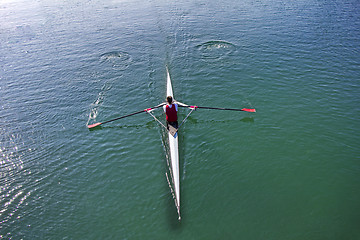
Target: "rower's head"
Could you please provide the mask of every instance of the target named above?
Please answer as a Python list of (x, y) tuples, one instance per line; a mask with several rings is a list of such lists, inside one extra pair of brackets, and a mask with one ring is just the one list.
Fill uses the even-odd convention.
[(173, 100), (172, 96), (168, 96), (166, 99), (169, 104), (172, 104)]

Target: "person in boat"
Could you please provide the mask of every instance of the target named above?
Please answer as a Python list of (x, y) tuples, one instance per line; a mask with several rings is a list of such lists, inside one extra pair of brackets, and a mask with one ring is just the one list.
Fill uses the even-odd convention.
[(174, 103), (173, 104), (173, 100), (172, 96), (168, 96), (166, 99), (167, 104), (164, 106), (164, 110), (166, 114), (167, 129), (168, 128), (169, 130), (169, 125), (170, 125), (177, 129), (178, 127), (177, 114), (178, 108), (178, 104)]

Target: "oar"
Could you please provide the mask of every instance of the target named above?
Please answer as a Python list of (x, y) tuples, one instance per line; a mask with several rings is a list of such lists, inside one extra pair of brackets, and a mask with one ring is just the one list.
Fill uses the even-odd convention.
[(151, 108), (146, 109), (136, 112), (126, 115), (113, 119), (103, 122), (100, 122), (86, 126), (90, 129), (96, 127), (100, 125), (114, 121), (121, 119), (138, 114), (150, 111), (150, 110), (158, 108), (163, 106), (167, 103), (163, 103), (161, 104)]
[(210, 107), (196, 106), (180, 105), (178, 106), (183, 107), (193, 108), (206, 109), (221, 110), (238, 111), (255, 112), (257, 111), (254, 109), (245, 108), (241, 109), (225, 108)]
[(189, 113), (184, 119), (181, 123), (176, 130), (176, 133), (179, 129), (187, 119), (194, 110), (196, 110), (196, 106), (190, 106), (191, 111)]

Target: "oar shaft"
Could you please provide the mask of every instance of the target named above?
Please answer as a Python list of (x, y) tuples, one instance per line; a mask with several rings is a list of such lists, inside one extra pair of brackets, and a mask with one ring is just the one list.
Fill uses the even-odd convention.
[(221, 110), (238, 111), (255, 112), (257, 111), (254, 109), (249, 109), (245, 108), (241, 109), (227, 108), (222, 108), (212, 107), (196, 106), (180, 105), (178, 106), (185, 107), (195, 108), (204, 109)]
[(102, 124), (108, 123), (111, 122), (122, 119), (128, 117), (138, 114), (150, 111), (150, 110), (162, 107), (162, 106), (166, 104), (164, 103), (161, 104), (151, 108), (146, 109), (136, 112), (126, 115), (113, 119), (102, 122), (97, 123), (86, 126), (90, 129), (91, 128), (93, 128)]
[(145, 110), (141, 110), (141, 111), (136, 112), (123, 116), (113, 119), (103, 122), (101, 123), (103, 124), (118, 120), (128, 117), (138, 114), (145, 112)]
[(225, 110), (236, 111), (244, 111), (241, 109), (236, 109), (228, 108), (224, 108), (210, 107), (206, 107), (198, 106), (198, 108), (205, 109), (221, 110)]
[(184, 124), (182, 123), (186, 123), (185, 122), (190, 115), (195, 109), (196, 111), (196, 108), (192, 108), (188, 115), (187, 115), (178, 127), (177, 130), (178, 132), (179, 128)]

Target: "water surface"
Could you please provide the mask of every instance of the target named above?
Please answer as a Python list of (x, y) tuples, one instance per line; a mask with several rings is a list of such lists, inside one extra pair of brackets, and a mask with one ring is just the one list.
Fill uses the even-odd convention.
[[(359, 176), (360, 169), (359, 130), (360, 21), (358, 1), (222, 1), (104, 1), (36, 1), (31, 4), (23, 0), (9, 0), (0, 2), (0, 158), (1, 162), (0, 217), (0, 238), (9, 239), (301, 239), (360, 239)], [(108, 120), (159, 104), (164, 101), (166, 90), (166, 65), (172, 76), (175, 99), (191, 105), (239, 108), (257, 108), (257, 113), (198, 110), (192, 114), (179, 132), (182, 222), (178, 222), (176, 210), (166, 178), (168, 170), (165, 132), (148, 114), (142, 114), (107, 124), (93, 131), (87, 129), (86, 124)], [(182, 108), (178, 116), (184, 119), (189, 111)], [(157, 110), (154, 114), (163, 120), (163, 113)]]

